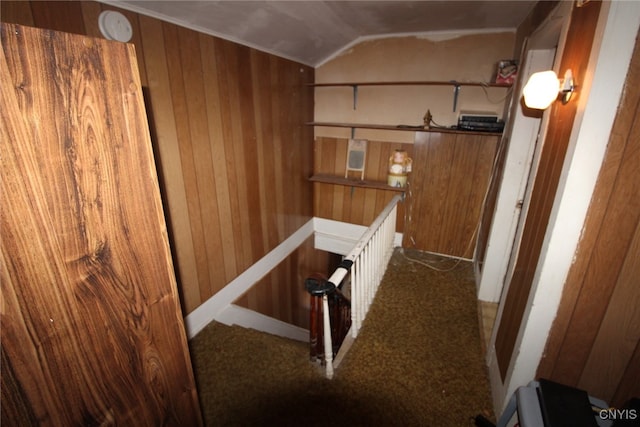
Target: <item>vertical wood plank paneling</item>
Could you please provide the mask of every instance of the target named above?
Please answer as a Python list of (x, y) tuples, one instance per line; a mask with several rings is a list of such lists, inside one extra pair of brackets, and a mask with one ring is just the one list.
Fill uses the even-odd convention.
[[(378, 163), (372, 162), (372, 167), (378, 171), (384, 171), (383, 175), (378, 178), (383, 181), (386, 181), (386, 175), (388, 172), (390, 155), (386, 151), (381, 149), (381, 152), (378, 161)], [(393, 198), (394, 194), (387, 192), (376, 191), (375, 206), (373, 210), (374, 214), (382, 211), (389, 201)], [(398, 213), (396, 221), (396, 230), (403, 230), (404, 210), (405, 203), (401, 203), (398, 207)], [(412, 158), (413, 147), (410, 147), (409, 153)], [(412, 193), (408, 192), (405, 197), (410, 198)]]
[(18, 23), (22, 25), (31, 26), (35, 26), (31, 8), (31, 3), (26, 1), (2, 1), (0, 4), (0, 19), (4, 22)]
[[(364, 193), (363, 217), (362, 222), (366, 224), (370, 224), (374, 221), (377, 214), (376, 207), (376, 203), (377, 195), (379, 191), (371, 189), (367, 189)], [(378, 172), (379, 167), (374, 167), (380, 165), (381, 152), (382, 148), (381, 144), (370, 144), (368, 147), (367, 154), (368, 162), (371, 167), (369, 171), (365, 170), (365, 179), (372, 179), (371, 176), (373, 175), (372, 171)]]
[[(333, 171), (335, 162), (335, 138), (317, 138), (314, 142), (314, 172), (318, 172), (324, 169)], [(314, 215), (319, 217), (328, 218), (333, 218), (332, 214), (334, 194), (332, 190), (333, 186), (320, 183), (314, 183)]]
[(452, 256), (470, 258), (474, 247), (476, 229), (478, 224), (484, 197), (489, 181), (499, 136), (468, 134), (454, 134), (418, 132), (413, 147), (413, 171), (410, 177), (410, 196), (408, 201), (406, 222), (404, 226), (404, 246)]
[[(309, 296), (304, 287), (304, 280), (314, 273), (329, 275), (329, 254), (315, 249), (313, 236), (307, 240), (289, 256), (282, 261), (272, 272), (244, 295), (233, 303), (303, 328), (309, 328)], [(279, 289), (274, 285), (280, 283), (287, 286)], [(252, 294), (260, 297), (251, 297)]]
[(209, 273), (209, 281), (201, 282), (200, 293), (203, 299), (224, 287), (224, 260), (219, 256), (222, 252), (220, 226), (217, 202), (217, 189), (214, 175), (212, 157), (212, 145), (209, 138), (208, 119), (209, 114), (207, 107), (205, 94), (201, 57), (200, 39), (197, 33), (177, 26), (177, 40), (179, 48), (182, 67), (182, 84), (184, 88), (186, 107), (186, 117), (189, 130), (189, 143), (184, 143), (185, 147), (190, 147), (191, 153), (184, 152), (183, 155), (193, 157), (188, 161), (194, 166), (196, 192), (199, 205), (204, 242), (202, 255), (206, 257), (207, 269)]
[[(466, 247), (466, 242), (460, 242), (461, 236), (465, 230), (464, 217), (466, 215), (466, 210), (464, 205), (470, 191), (470, 186), (477, 184), (472, 182), (472, 177), (470, 173), (473, 169), (477, 154), (477, 145), (473, 142), (473, 137), (469, 138), (468, 145), (463, 145), (465, 141), (462, 141), (455, 135), (447, 144), (450, 148), (450, 157), (447, 174), (447, 180), (442, 183), (442, 199), (445, 204), (442, 210), (441, 223), (444, 229), (448, 230), (448, 233), (441, 233), (438, 240), (439, 253), (453, 253), (456, 248), (464, 255)], [(467, 238), (462, 240), (471, 240)]]
[[(311, 174), (312, 164), (311, 144), (305, 145), (301, 123), (292, 122), (286, 118), (294, 116), (301, 103), (310, 115), (309, 105), (312, 101), (303, 84), (308, 77), (305, 70), (295, 66), (285, 68), (274, 66), (274, 59), (263, 53), (253, 52), (250, 56), (252, 67), (251, 73), (252, 87), (251, 96), (255, 106), (253, 119), (256, 124), (256, 132), (249, 136), (255, 140), (255, 147), (250, 150), (259, 153), (254, 165), (247, 165), (253, 171), (247, 174), (247, 183), (259, 191), (250, 197), (250, 204), (272, 208), (271, 213), (252, 214), (251, 222), (278, 225), (286, 230), (295, 231), (308, 220), (290, 201), (300, 200), (312, 207), (313, 198), (306, 178)], [(292, 282), (298, 279), (301, 259), (296, 251), (253, 288), (237, 301), (238, 304), (285, 321), (299, 323), (300, 316), (295, 314), (300, 310), (296, 307), (300, 292), (304, 292), (301, 282)], [(261, 231), (258, 227), (252, 234), (252, 245), (255, 250), (278, 238), (277, 233)], [(272, 95), (274, 85), (279, 88), (288, 88)], [(281, 118), (279, 124), (272, 120), (274, 114)], [(277, 185), (285, 179), (286, 185)], [(296, 177), (287, 181), (285, 177)]]
[(233, 113), (230, 108), (230, 96), (231, 98), (228, 65), (228, 60), (225, 53), (226, 41), (214, 40), (215, 63), (217, 67), (217, 76), (214, 80), (219, 94), (219, 110), (221, 115), (222, 135), (221, 145), (224, 150), (226, 181), (220, 182), (223, 187), (226, 183), (228, 197), (229, 211), (227, 226), (231, 233), (234, 244), (225, 248), (226, 251), (232, 251), (235, 267), (234, 277), (243, 270), (242, 240), (236, 230), (241, 229), (240, 217), (236, 213), (240, 211), (239, 203), (240, 189), (235, 171), (240, 165), (239, 159), (235, 157), (234, 148), (237, 142), (234, 138), (232, 119)]
[[(2, 166), (0, 170), (3, 201), (0, 219), (3, 234), (0, 260), (3, 301), (2, 310), (2, 425), (18, 425), (29, 420), (55, 425), (150, 424), (201, 425), (199, 412), (160, 198), (140, 85), (132, 46), (68, 34), (2, 24), (2, 56), (0, 63), (2, 78)], [(7, 408), (7, 401), (17, 409)]]
[(569, 272), (558, 311), (538, 371), (538, 375), (584, 389), (619, 406), (631, 397), (640, 395), (640, 386), (637, 379), (640, 374), (640, 321), (637, 307), (640, 290), (637, 285), (640, 254), (638, 231), (640, 224), (640, 195), (637, 184), (640, 179), (640, 43), (636, 42), (635, 48), (621, 101), (586, 220), (581, 241), (572, 267)]
[[(247, 85), (251, 85), (251, 81), (245, 81), (246, 76), (245, 69), (250, 65), (246, 62), (247, 48), (240, 47), (227, 43), (229, 64), (228, 71), (232, 73), (233, 79), (231, 86), (230, 109), (233, 115), (234, 127), (234, 155), (238, 161), (234, 169), (239, 188), (238, 196), (239, 204), (239, 213), (241, 224), (240, 229), (236, 230), (237, 235), (241, 236), (242, 246), (242, 270), (248, 268), (253, 262), (253, 231), (252, 222), (255, 212), (251, 210), (253, 196), (255, 196), (252, 185), (255, 181), (255, 170), (252, 166), (253, 162), (252, 149), (254, 141), (252, 141), (254, 123), (247, 123), (247, 121), (253, 121), (253, 114), (249, 111), (249, 117), (245, 117), (246, 112), (242, 89)], [(244, 128), (246, 123), (248, 125), (248, 129)]]
[[(99, 26), (99, 16), (102, 11), (107, 9), (103, 9), (102, 4), (95, 2), (84, 2), (80, 4), (84, 25), (84, 34), (91, 37), (103, 38)], [(133, 20), (129, 17), (132, 27), (137, 26), (137, 16), (133, 16)], [(140, 72), (143, 73), (144, 71), (140, 65), (144, 65), (139, 63)], [(139, 36), (139, 31), (133, 31), (134, 36), (137, 32)], [(144, 80), (142, 85), (146, 85), (146, 80)]]
[(272, 112), (269, 93), (271, 78), (271, 70), (268, 55), (252, 50), (251, 55), (251, 61), (254, 65), (251, 69), (251, 78), (253, 89), (253, 102), (256, 107), (254, 111), (257, 130), (256, 137), (256, 142), (258, 170), (258, 194), (260, 205), (265, 207), (261, 212), (260, 222), (263, 242), (269, 247), (278, 243), (275, 200), (273, 193), (276, 184), (274, 167), (275, 161), (272, 141), (273, 129), (271, 118)]
[(180, 155), (178, 159), (181, 163), (189, 218), (194, 256), (198, 279), (198, 283), (191, 285), (197, 288), (200, 302), (204, 297), (211, 282), (208, 260), (207, 258), (205, 229), (203, 224), (201, 204), (198, 191), (198, 177), (193, 152), (191, 132), (189, 125), (187, 99), (188, 95), (185, 90), (184, 83), (185, 78), (182, 67), (181, 48), (179, 41), (179, 28), (172, 24), (165, 23), (162, 25), (167, 59), (167, 66), (171, 91), (172, 108), (175, 119), (177, 140)]
[(640, 377), (640, 339), (636, 344), (635, 350), (622, 376), (615, 393), (610, 401), (613, 404), (619, 407), (623, 405), (629, 400), (629, 396), (637, 396), (640, 392), (638, 389), (638, 383), (636, 379)]
[[(298, 150), (302, 159), (302, 163), (303, 167), (298, 182), (299, 188), (304, 200), (300, 203), (310, 207), (309, 215), (313, 216), (313, 186), (308, 187), (308, 178), (313, 175), (314, 166), (314, 155), (313, 146), (314, 129), (303, 122), (299, 122), (294, 124), (299, 132), (299, 139)], [(313, 72), (301, 67), (296, 67), (298, 70), (298, 79), (295, 88), (301, 94), (300, 98), (300, 102), (303, 106), (305, 117), (313, 117), (315, 105), (315, 92), (311, 88), (307, 86), (307, 82), (315, 81), (315, 76)], [(304, 225), (307, 220), (306, 216), (298, 214), (298, 226)]]
[(284, 309), (284, 314), (288, 320), (286, 322), (298, 325), (302, 325), (296, 315), (297, 310), (294, 306), (296, 299), (295, 294), (304, 292), (302, 282), (295, 283), (292, 279), (295, 279), (295, 275), (292, 270), (292, 266), (297, 264), (299, 258), (298, 256), (300, 249), (298, 249), (291, 254), (278, 268), (279, 279), (284, 285), (283, 289), (281, 289), (281, 305)]
[[(600, 324), (599, 330), (595, 338), (588, 358), (585, 363), (579, 383), (583, 389), (598, 390), (598, 395), (610, 396), (614, 395), (637, 346), (640, 341), (640, 290), (637, 282), (640, 275), (640, 222), (638, 222), (626, 257), (622, 266), (605, 313)], [(617, 351), (610, 351), (613, 347)]]
[(236, 241), (236, 263), (240, 271), (243, 271), (251, 265), (251, 242), (248, 207), (246, 195), (247, 183), (245, 176), (244, 154), (245, 155), (242, 137), (242, 121), (239, 100), (239, 85), (243, 83), (237, 79), (238, 71), (238, 54), (236, 45), (228, 41), (216, 40), (216, 52), (220, 55), (216, 58), (221, 71), (220, 92), (224, 93), (223, 110), (224, 114), (223, 121), (226, 125), (225, 143), (226, 153), (232, 159), (231, 166), (227, 170), (231, 186), (229, 191), (233, 204), (233, 228)]
[(182, 285), (198, 283), (198, 273), (188, 210), (187, 197), (180, 157), (180, 149), (177, 133), (176, 118), (174, 114), (166, 51), (164, 44), (163, 27), (161, 21), (146, 17), (140, 16), (141, 41), (145, 55), (145, 63), (147, 67), (148, 85), (149, 92), (154, 94), (149, 100), (148, 111), (152, 124), (152, 133), (155, 137), (154, 144), (156, 148), (157, 162), (163, 185), (165, 203), (165, 212), (169, 220), (172, 240), (184, 311), (189, 312), (201, 303), (199, 287)]
[[(271, 121), (273, 128), (273, 135), (271, 143), (273, 148), (274, 158), (273, 166), (277, 183), (283, 183), (286, 181), (284, 169), (287, 143), (285, 135), (287, 126), (282, 119), (283, 111), (280, 91), (286, 83), (281, 75), (281, 71), (275, 58), (270, 58), (269, 62), (271, 79), (271, 88), (274, 88), (271, 95)], [(282, 240), (286, 234), (286, 222), (287, 201), (284, 191), (277, 191), (277, 185), (273, 195), (276, 201), (277, 223), (277, 229), (279, 233), (279, 239)]]
[(253, 87), (251, 54), (249, 48), (239, 48), (236, 68), (238, 92), (238, 105), (241, 121), (241, 140), (239, 146), (243, 147), (243, 155), (244, 163), (238, 168), (237, 173), (243, 176), (245, 180), (245, 189), (242, 193), (246, 204), (244, 208), (248, 215), (246, 223), (248, 240), (247, 244), (248, 266), (261, 257), (266, 253), (263, 243), (261, 225), (262, 207), (260, 202), (259, 183), (261, 178), (257, 153), (257, 136), (256, 117), (253, 100)]
[[(638, 289), (636, 276), (634, 289), (626, 287), (628, 278), (625, 274), (625, 266), (632, 270), (637, 266), (632, 258), (640, 256), (640, 252), (633, 239), (640, 219), (640, 190), (637, 184), (640, 176), (637, 172), (640, 168), (640, 145), (631, 142), (640, 140), (640, 122), (635, 131), (630, 135), (613, 191), (609, 202), (610, 206), (604, 220), (597, 243), (592, 254), (593, 258), (587, 270), (582, 286), (582, 290), (574, 309), (572, 325), (567, 330), (564, 345), (575, 345), (591, 347), (593, 352), (598, 331), (605, 326), (606, 314), (608, 309), (621, 310), (625, 299), (631, 301), (635, 299), (634, 290)], [(584, 377), (588, 354), (582, 353), (572, 364), (569, 376)], [(618, 325), (619, 330), (604, 328), (609, 333), (628, 335), (626, 339), (633, 339), (634, 332), (627, 330), (626, 321)], [(634, 315), (632, 311), (625, 313), (627, 322)], [(617, 292), (622, 292), (622, 299), (615, 297)], [(623, 352), (619, 345), (618, 351)]]
[[(345, 221), (356, 223), (356, 219), (351, 216), (351, 209), (352, 193), (351, 188), (340, 186), (331, 186), (334, 196), (332, 204), (331, 202), (333, 219), (344, 218), (350, 218), (350, 221)], [(334, 173), (339, 176), (344, 176), (347, 153), (347, 141), (343, 139), (335, 139), (335, 151), (333, 155), (335, 158), (333, 165)]]
[[(218, 265), (216, 273), (216, 283), (214, 287), (214, 292), (233, 279), (237, 274), (235, 251), (235, 239), (233, 233), (233, 228), (228, 226), (232, 221), (232, 213), (228, 182), (227, 162), (221, 113), (222, 103), (217, 79), (218, 73), (214, 39), (201, 33), (199, 37), (200, 51), (199, 55), (202, 62), (202, 74), (206, 109), (207, 113), (206, 117), (208, 132), (208, 140), (211, 152), (210, 165), (212, 169), (215, 186), (215, 200), (211, 200), (216, 206), (217, 216), (220, 242), (217, 254), (212, 256), (221, 258), (223, 266)], [(213, 195), (205, 195), (203, 197), (210, 197)]]
[(86, 34), (86, 31), (80, 2), (60, 2), (38, 1), (30, 1), (35, 26), (45, 28), (57, 31), (68, 32), (76, 34)]
[[(438, 182), (442, 180), (435, 173), (436, 169), (427, 166), (432, 165), (441, 168), (440, 161), (435, 159), (434, 154), (441, 143), (443, 134), (419, 133), (414, 144), (414, 165), (410, 182), (411, 196), (409, 209), (411, 213), (410, 221), (405, 226), (403, 247), (432, 248), (433, 253), (437, 247), (437, 237), (440, 233), (419, 233), (420, 226), (431, 229), (433, 225), (442, 223), (442, 218), (438, 216), (437, 206), (441, 205), (441, 197), (436, 197), (435, 193), (439, 186)], [(426, 203), (418, 203), (423, 199)]]

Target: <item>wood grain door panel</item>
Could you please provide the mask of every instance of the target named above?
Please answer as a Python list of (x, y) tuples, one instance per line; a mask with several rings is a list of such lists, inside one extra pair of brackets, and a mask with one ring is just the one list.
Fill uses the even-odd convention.
[(0, 59), (2, 124), (0, 183), (3, 202), (0, 209), (1, 245), (2, 425), (201, 425), (201, 421), (170, 253), (133, 46), (63, 33), (8, 24), (1, 24), (2, 50)]

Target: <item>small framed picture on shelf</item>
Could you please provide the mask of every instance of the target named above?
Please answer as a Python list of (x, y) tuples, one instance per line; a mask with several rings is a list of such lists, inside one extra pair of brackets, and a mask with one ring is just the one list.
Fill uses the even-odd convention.
[(367, 140), (363, 139), (350, 139), (348, 144), (347, 160), (345, 174), (345, 178), (350, 178), (350, 171), (360, 172), (360, 180), (364, 180), (364, 173), (366, 156)]

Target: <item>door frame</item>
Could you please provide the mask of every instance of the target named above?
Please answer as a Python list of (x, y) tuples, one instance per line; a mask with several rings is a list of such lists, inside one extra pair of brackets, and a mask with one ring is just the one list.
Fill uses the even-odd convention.
[(512, 98), (512, 129), (508, 138), (509, 144), (505, 158), (503, 176), (496, 202), (484, 256), (482, 270), (477, 281), (478, 285), (477, 295), (479, 300), (494, 303), (500, 301), (504, 286), (513, 268), (514, 248), (518, 249), (519, 245), (522, 223), (525, 218), (531, 194), (530, 183), (534, 182), (541, 145), (537, 142), (543, 140), (547, 125), (548, 115), (529, 110), (526, 114), (521, 106), (522, 90), (528, 79), (533, 73), (554, 68), (555, 57), (561, 57), (564, 34), (568, 25), (572, 2), (561, 2), (526, 40), (523, 49), (520, 84)]
[[(535, 177), (536, 149), (541, 129), (546, 128), (541, 117), (526, 116), (520, 107), (514, 109), (514, 115), (512, 131), (509, 137), (510, 142), (504, 163), (504, 169), (501, 187), (497, 199), (487, 243), (487, 247), (483, 262), (483, 267), (478, 282), (478, 299), (487, 302), (499, 302), (503, 289), (503, 285), (510, 263), (511, 254), (518, 241), (517, 232), (521, 218), (526, 216), (526, 210), (531, 191), (527, 192), (528, 185)], [(526, 82), (530, 75), (538, 71), (546, 70), (552, 67), (556, 49), (531, 49), (526, 51), (526, 59), (520, 71), (523, 75), (522, 82)], [(522, 92), (522, 86), (514, 95), (515, 102), (519, 102)]]

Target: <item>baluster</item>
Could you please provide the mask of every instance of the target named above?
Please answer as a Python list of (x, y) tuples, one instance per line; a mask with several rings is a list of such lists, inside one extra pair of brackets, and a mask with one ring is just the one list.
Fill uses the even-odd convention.
[(328, 300), (330, 313), (331, 334), (332, 340), (332, 354), (336, 353), (338, 348), (341, 343), (340, 338), (340, 304), (341, 298), (336, 292), (328, 296)]
[(326, 377), (330, 380), (333, 376), (334, 371), (333, 368), (333, 354), (331, 332), (330, 334), (331, 329), (329, 315), (328, 298), (326, 293), (322, 295), (323, 317), (323, 329), (325, 332), (323, 333), (324, 339), (325, 361)]
[[(375, 258), (374, 266), (375, 270), (374, 273), (374, 280), (376, 291), (381, 278), (380, 273), (382, 268), (382, 264), (383, 258), (381, 255), (381, 249), (383, 245), (382, 242), (382, 229), (379, 229), (376, 233), (374, 238), (375, 252), (374, 258)], [(382, 228), (384, 225), (383, 221)]]
[(367, 261), (367, 251), (366, 246), (361, 254), (362, 280), (361, 285), (362, 283), (363, 295), (363, 301), (361, 309), (361, 321), (363, 321), (365, 317), (368, 310), (368, 302), (369, 296), (368, 281), (369, 265)]
[(367, 293), (367, 304), (365, 314), (365, 317), (368, 312), (373, 298), (373, 290), (372, 286), (373, 280), (373, 272), (374, 264), (372, 256), (373, 255), (371, 241), (370, 241), (366, 248), (366, 252), (365, 256), (367, 265), (367, 280), (366, 284), (368, 292)]
[(330, 379), (333, 377), (333, 347), (332, 342), (331, 313), (329, 308), (328, 295), (336, 290), (336, 286), (332, 283), (319, 275), (315, 275), (305, 280), (305, 289), (313, 296), (322, 298), (321, 307), (319, 311), (322, 313), (322, 327), (319, 333), (323, 338), (322, 342), (324, 350), (324, 360), (326, 372), (326, 377)]
[(317, 345), (318, 343), (318, 321), (317, 323), (318, 315), (318, 309), (317, 302), (320, 298), (310, 295), (310, 324), (309, 328), (310, 336), (310, 361), (316, 361), (318, 357)]
[(353, 324), (352, 334), (353, 338), (355, 338), (360, 327), (359, 323), (359, 319), (358, 312), (360, 305), (359, 269), (359, 259), (356, 259), (351, 269), (351, 297), (352, 305), (351, 310), (352, 326)]

